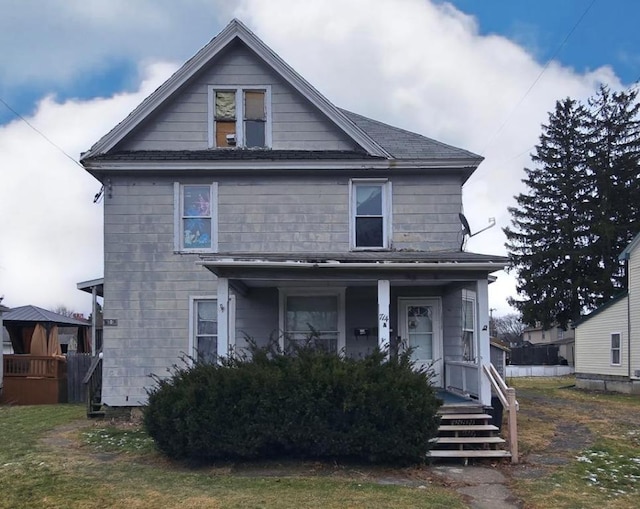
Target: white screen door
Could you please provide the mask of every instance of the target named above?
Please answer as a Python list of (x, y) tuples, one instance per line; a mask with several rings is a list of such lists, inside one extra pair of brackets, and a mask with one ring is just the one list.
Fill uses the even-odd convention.
[(442, 386), (442, 340), (440, 314), (440, 302), (436, 299), (399, 299), (399, 329), (403, 347), (413, 348), (412, 358), (417, 368), (427, 367), (433, 369), (435, 377), (431, 381), (438, 387)]

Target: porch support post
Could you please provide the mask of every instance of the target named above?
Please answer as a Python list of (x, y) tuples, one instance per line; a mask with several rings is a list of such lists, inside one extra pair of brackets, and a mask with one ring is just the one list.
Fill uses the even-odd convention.
[(94, 285), (92, 288), (92, 299), (91, 330), (91, 355), (93, 356), (97, 355), (96, 348), (96, 342), (97, 310), (97, 286)]
[(489, 319), (488, 288), (488, 279), (479, 279), (477, 282), (477, 328), (478, 332), (477, 337), (478, 342), (477, 346), (478, 358), (478, 385), (480, 402), (486, 406), (490, 406), (491, 402), (491, 384), (482, 366), (490, 364), (490, 342)]
[(385, 350), (386, 349), (389, 354), (390, 340), (390, 331), (389, 326), (390, 322), (389, 318), (390, 312), (390, 284), (389, 280), (378, 280), (378, 345), (381, 350)]
[(217, 352), (219, 357), (227, 357), (229, 353), (229, 309), (229, 282), (228, 278), (219, 277), (217, 281), (217, 322), (218, 328), (217, 332), (218, 336), (217, 341)]

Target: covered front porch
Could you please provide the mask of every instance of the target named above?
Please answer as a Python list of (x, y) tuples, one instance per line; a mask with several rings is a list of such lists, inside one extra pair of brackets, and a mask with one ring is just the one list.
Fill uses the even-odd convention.
[[(490, 364), (488, 285), (491, 280), (490, 273), (502, 268), (502, 258), (459, 253), (431, 255), (423, 253), (383, 253), (363, 253), (354, 256), (318, 255), (292, 256), (219, 256), (198, 262), (216, 275), (218, 283), (215, 311), (217, 325), (216, 352), (225, 356), (230, 348), (243, 348), (247, 336), (259, 343), (269, 335), (278, 339), (281, 348), (286, 349), (292, 342), (311, 341), (319, 347), (352, 357), (362, 357), (379, 347), (391, 353), (410, 347), (416, 365), (432, 370), (434, 386), (485, 408), (491, 404), (491, 383), (481, 366)], [(193, 346), (195, 355), (199, 349), (196, 338)], [(194, 302), (196, 315), (198, 303)]]

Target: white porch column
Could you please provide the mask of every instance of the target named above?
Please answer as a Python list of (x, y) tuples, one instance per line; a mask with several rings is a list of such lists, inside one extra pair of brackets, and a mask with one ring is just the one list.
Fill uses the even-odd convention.
[(381, 350), (389, 349), (390, 341), (390, 321), (389, 317), (390, 313), (390, 284), (389, 280), (378, 280), (378, 345)]
[(477, 333), (478, 371), (478, 385), (480, 402), (488, 407), (491, 403), (491, 387), (490, 382), (483, 369), (483, 365), (487, 365), (491, 362), (490, 357), (490, 342), (489, 319), (488, 288), (488, 279), (479, 279), (477, 282)]
[(229, 353), (229, 283), (228, 278), (219, 277), (217, 280), (217, 318), (218, 322), (217, 339), (217, 352), (220, 357), (227, 357)]

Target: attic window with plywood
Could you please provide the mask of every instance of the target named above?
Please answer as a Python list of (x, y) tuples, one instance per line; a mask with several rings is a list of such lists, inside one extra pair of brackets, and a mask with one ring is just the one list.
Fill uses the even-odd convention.
[(271, 93), (270, 86), (235, 86), (222, 88), (214, 86), (209, 86), (208, 96), (209, 112), (209, 148), (271, 148)]

